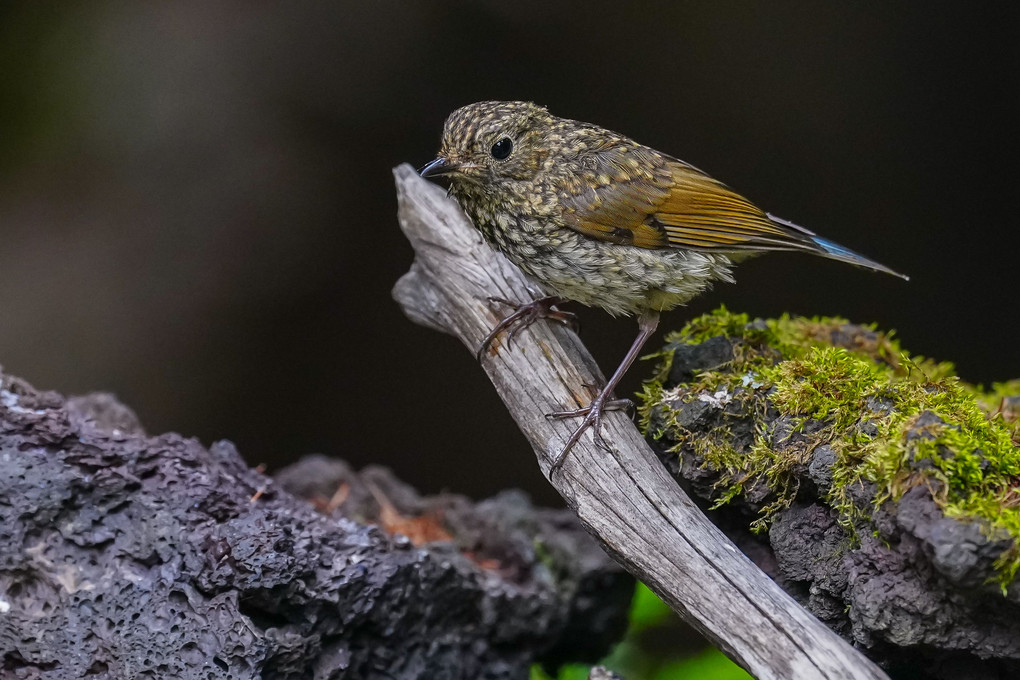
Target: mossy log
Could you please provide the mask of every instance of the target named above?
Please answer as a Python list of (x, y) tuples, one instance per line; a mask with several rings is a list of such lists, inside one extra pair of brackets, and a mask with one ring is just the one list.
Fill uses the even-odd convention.
[(1020, 380), (985, 391), (956, 379), (951, 366), (907, 355), (891, 335), (836, 319), (751, 320), (723, 309), (695, 320), (666, 340), (655, 379), (646, 385), (642, 412), (645, 429), (664, 463), (738, 544), (814, 614), (882, 663), (895, 678), (1020, 678), (1020, 584), (1016, 580), (1020, 543)]
[(523, 678), (533, 662), (596, 661), (623, 632), (634, 583), (579, 527), (569, 512), (535, 509), (521, 494), (508, 493), (476, 504), (455, 496), (423, 498), (379, 467), (356, 473), (337, 461), (314, 456), (281, 472), (275, 480), (247, 467), (229, 441), (210, 446), (173, 434), (146, 436), (131, 411), (106, 395), (67, 399), (0, 372), (0, 679), (43, 680), (149, 678), (220, 679), (351, 678), (366, 679)]

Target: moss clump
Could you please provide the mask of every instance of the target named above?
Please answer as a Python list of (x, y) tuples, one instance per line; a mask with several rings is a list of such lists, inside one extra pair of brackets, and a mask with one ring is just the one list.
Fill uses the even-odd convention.
[[(1020, 380), (993, 386), (990, 391), (966, 384), (955, 376), (952, 365), (909, 356), (890, 333), (879, 332), (872, 326), (854, 326), (839, 318), (752, 320), (723, 308), (691, 321), (684, 329), (667, 337), (656, 378), (645, 385), (641, 418), (649, 436), (675, 442), (670, 451), (688, 452), (716, 473), (713, 496), (717, 506), (737, 498), (755, 496), (758, 516), (752, 527), (763, 530), (774, 513), (787, 507), (797, 495), (801, 473), (817, 448), (826, 444), (836, 455), (822, 499), (839, 513), (840, 523), (852, 534), (864, 525), (872, 509), (859, 501), (866, 487), (873, 508), (898, 499), (913, 486), (926, 485), (945, 516), (979, 523), (988, 537), (1013, 539), (996, 564), (1001, 584), (1012, 582), (1020, 565), (1020, 421), (1016, 418)], [(732, 359), (720, 366), (697, 372), (686, 383), (671, 382), (672, 359), (679, 347), (701, 344), (722, 335), (732, 343)], [(753, 414), (759, 426), (744, 442), (735, 441), (724, 416), (696, 433), (690, 425), (690, 405), (695, 401), (706, 402), (730, 416)]]

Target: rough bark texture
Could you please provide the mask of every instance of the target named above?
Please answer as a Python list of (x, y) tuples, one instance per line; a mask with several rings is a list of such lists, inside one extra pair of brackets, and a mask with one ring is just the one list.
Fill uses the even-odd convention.
[[(586, 433), (571, 451), (569, 459), (550, 481), (590, 531), (630, 571), (641, 579), (687, 621), (758, 678), (777, 680), (886, 677), (875, 665), (813, 617), (748, 560), (697, 508), (665, 471), (631, 420), (622, 412), (607, 413), (603, 432), (612, 450), (602, 449)], [(394, 296), (412, 320), (454, 335), (473, 353), (501, 316), (486, 300), (490, 296), (527, 301), (534, 295), (522, 273), (488, 247), (454, 202), (445, 197), (443, 190), (420, 179), (408, 165), (395, 168), (401, 226), (416, 251), (415, 263), (394, 289)], [(499, 341), (483, 359), (483, 367), (536, 452), (541, 467), (548, 477), (551, 462), (576, 426), (574, 421), (550, 421), (546, 413), (588, 405), (592, 395), (589, 387), (605, 381), (575, 334), (564, 328), (540, 322), (519, 333), (511, 347)]]
[(595, 660), (622, 634), (633, 583), (563, 511), (535, 510), (524, 497), (511, 492), (475, 505), (457, 496), (423, 499), (380, 468), (355, 474), (341, 463), (315, 457), (281, 473), (279, 483), (247, 467), (228, 441), (206, 447), (175, 434), (146, 437), (131, 411), (105, 394), (67, 400), (0, 372), (0, 678), (527, 678), (530, 663)]
[[(810, 436), (824, 426), (817, 420), (796, 428), (768, 404), (764, 395), (722, 402), (717, 396), (684, 389), (692, 377), (709, 370), (725, 372), (734, 355), (734, 341), (719, 335), (697, 345), (674, 344), (669, 377), (663, 385), (670, 401), (652, 408), (649, 431), (667, 431), (667, 436), (653, 443), (663, 461), (685, 487), (707, 507), (726, 490), (721, 470), (708, 463), (691, 442), (703, 442), (724, 432), (725, 443), (737, 451), (746, 451), (761, 432), (780, 450), (811, 449), (809, 457), (793, 468), (796, 493), (792, 505), (776, 514), (766, 534), (752, 534), (748, 524), (776, 497), (765, 479), (746, 479), (744, 492), (711, 515), (735, 542), (818, 618), (865, 650), (896, 678), (987, 679), (1020, 678), (1020, 589), (1014, 585), (1005, 596), (995, 581), (995, 562), (1012, 541), (989, 538), (976, 523), (947, 518), (937, 506), (928, 485), (913, 486), (899, 501), (873, 508), (877, 490), (872, 483), (852, 487), (854, 505), (862, 510), (851, 535), (824, 499), (833, 482), (834, 451), (828, 444), (810, 448)], [(925, 428), (940, 420), (927, 411), (914, 422), (906, 437), (926, 437)], [(838, 347), (844, 341), (875, 333), (861, 327), (847, 326), (831, 338)], [(691, 435), (680, 443), (671, 439), (670, 427), (663, 427), (663, 407), (673, 423)], [(874, 403), (875, 409), (889, 409), (889, 403)]]

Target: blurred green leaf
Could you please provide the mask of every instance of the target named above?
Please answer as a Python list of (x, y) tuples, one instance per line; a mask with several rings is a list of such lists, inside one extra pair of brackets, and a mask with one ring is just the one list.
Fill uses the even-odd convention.
[[(641, 644), (641, 634), (657, 627), (667, 628), (677, 623), (674, 615), (667, 605), (643, 584), (638, 583), (631, 607), (629, 628), (625, 637), (601, 664), (623, 675), (626, 680), (753, 680), (747, 673), (716, 649), (708, 648), (686, 658), (665, 657), (646, 651)], [(589, 665), (571, 664), (560, 668), (556, 677), (550, 676), (537, 665), (531, 668), (530, 680), (586, 680), (589, 672)]]
[(633, 635), (652, 626), (661, 625), (673, 614), (666, 604), (645, 585), (639, 582), (637, 585), (631, 609), (628, 635)]
[(624, 680), (754, 680), (749, 674), (716, 649), (709, 649), (698, 655), (684, 660), (670, 662), (658, 668), (655, 673), (647, 677), (647, 679), (628, 677)]
[(590, 668), (588, 665), (578, 664), (572, 664), (560, 667), (558, 674), (554, 677), (550, 676), (542, 670), (541, 666), (536, 664), (531, 667), (530, 680), (587, 680)]

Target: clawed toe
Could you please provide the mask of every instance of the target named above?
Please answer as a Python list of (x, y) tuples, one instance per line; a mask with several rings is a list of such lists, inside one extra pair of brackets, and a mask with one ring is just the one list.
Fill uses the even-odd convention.
[(629, 399), (616, 399), (606, 401), (597, 406), (595, 401), (590, 406), (568, 411), (562, 411), (546, 414), (546, 418), (558, 420), (575, 417), (588, 416), (594, 410), (600, 412), (609, 411), (622, 410), (632, 413), (634, 408), (634, 403)]
[(576, 333), (580, 333), (581, 328), (579, 319), (575, 313), (567, 311), (555, 309), (550, 309), (543, 317), (557, 322), (569, 327)]
[(476, 354), (479, 362), (483, 359), (490, 346), (500, 333), (507, 331), (506, 343), (508, 347), (517, 333), (540, 319), (549, 319), (569, 325), (576, 330), (580, 327), (573, 313), (556, 309), (554, 305), (563, 304), (568, 300), (554, 296), (545, 297), (528, 303), (517, 304), (500, 297), (491, 296), (487, 298), (490, 303), (499, 304), (511, 307), (514, 311), (499, 322), (484, 339)]
[(558, 471), (566, 459), (568, 452), (580, 439), (583, 433), (589, 428), (593, 428), (593, 440), (601, 448), (608, 451), (612, 449), (604, 438), (602, 433), (603, 421), (605, 412), (617, 410), (631, 411), (635, 406), (630, 399), (621, 399), (605, 400), (605, 393), (598, 396), (588, 407), (567, 411), (548, 413), (545, 418), (557, 420), (576, 417), (583, 417), (582, 423), (574, 430), (550, 467), (550, 476)]

